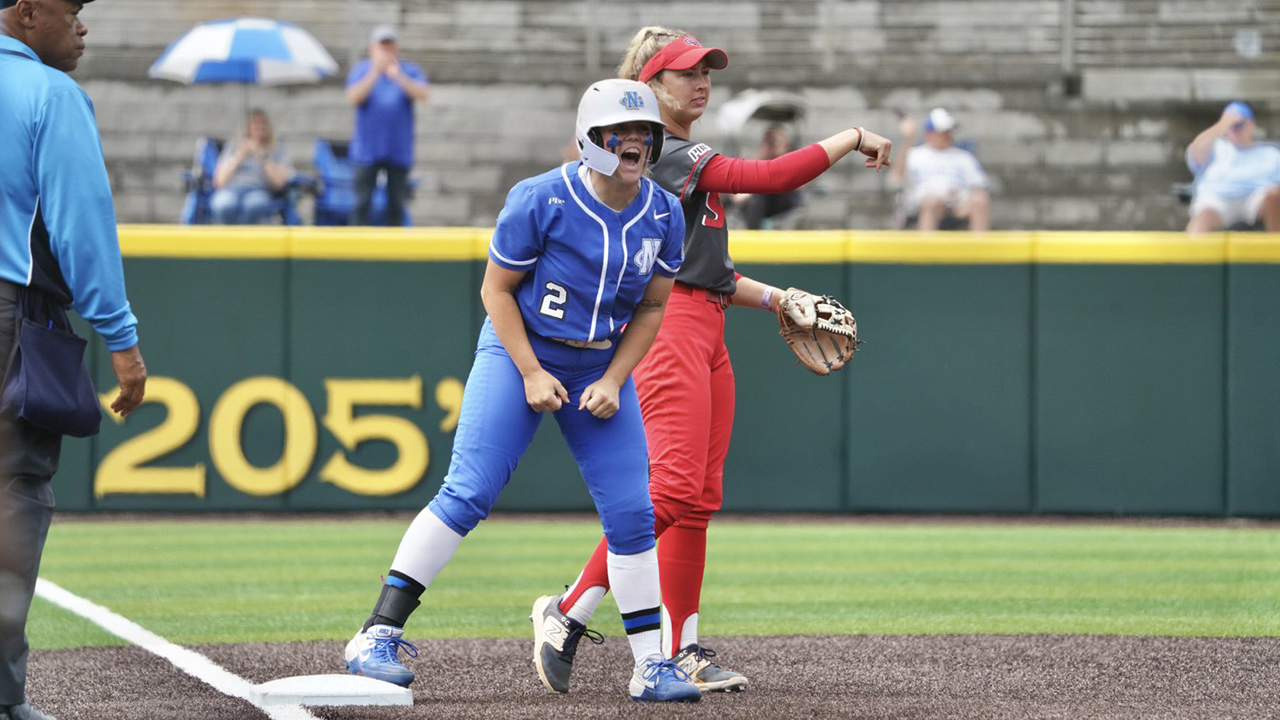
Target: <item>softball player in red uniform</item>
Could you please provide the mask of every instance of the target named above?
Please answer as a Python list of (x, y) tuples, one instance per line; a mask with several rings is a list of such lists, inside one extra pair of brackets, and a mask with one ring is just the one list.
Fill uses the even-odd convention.
[[(686, 223), (685, 260), (678, 274), (664, 322), (649, 353), (634, 371), (650, 455), (650, 491), (654, 506), (661, 580), (664, 650), (705, 690), (744, 690), (748, 679), (713, 662), (714, 652), (698, 644), (698, 607), (705, 563), (706, 533), (710, 517), (721, 507), (723, 466), (728, 450), (734, 411), (734, 375), (724, 340), (724, 312), (730, 304), (776, 311), (783, 292), (772, 286), (737, 274), (728, 252), (728, 236), (720, 193), (780, 193), (800, 188), (852, 151), (866, 156), (865, 165), (878, 171), (889, 164), (890, 141), (856, 126), (807, 147), (764, 162), (725, 157), (707, 145), (691, 140), (692, 124), (706, 112), (711, 90), (711, 71), (727, 67), (728, 57), (722, 49), (704, 47), (686, 32), (647, 26), (635, 35), (619, 69), (619, 76), (648, 84), (658, 97), (666, 130), (661, 156), (651, 171), (656, 182), (681, 200)], [(566, 693), (574, 654), (591, 616), (607, 589), (606, 544), (602, 541), (575, 583), (561, 596), (542, 597), (534, 604), (535, 659), (545, 685), (553, 690)]]

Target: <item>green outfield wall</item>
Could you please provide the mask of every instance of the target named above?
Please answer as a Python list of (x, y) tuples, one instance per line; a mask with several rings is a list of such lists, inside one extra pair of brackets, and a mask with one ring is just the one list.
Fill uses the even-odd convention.
[[(726, 509), (750, 511), (1075, 513), (1280, 516), (1280, 236), (1259, 234), (1064, 233), (918, 234), (850, 232), (742, 233), (732, 236), (732, 250), (741, 272), (776, 285), (792, 285), (846, 299), (866, 343), (848, 370), (823, 379), (796, 367), (769, 313), (732, 308), (727, 333), (738, 385), (734, 440), (726, 467)], [(482, 311), (478, 296), (489, 231), (477, 228), (416, 229), (216, 228), (125, 226), (120, 229), (128, 283), (150, 376), (146, 403), (125, 422), (106, 421), (98, 438), (67, 441), (56, 488), (62, 510), (189, 511), (418, 509), (427, 503), (443, 479)], [(585, 510), (591, 502), (552, 421), (546, 421), (498, 505), (507, 510)], [(105, 347), (95, 341), (88, 357), (106, 407), (115, 387)]]

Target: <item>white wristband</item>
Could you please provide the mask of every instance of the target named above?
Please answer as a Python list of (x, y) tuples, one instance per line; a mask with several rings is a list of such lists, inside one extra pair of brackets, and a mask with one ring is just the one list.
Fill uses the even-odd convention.
[(763, 292), (760, 301), (761, 307), (767, 310), (771, 310), (771, 298), (775, 292), (780, 292), (777, 287), (768, 286)]

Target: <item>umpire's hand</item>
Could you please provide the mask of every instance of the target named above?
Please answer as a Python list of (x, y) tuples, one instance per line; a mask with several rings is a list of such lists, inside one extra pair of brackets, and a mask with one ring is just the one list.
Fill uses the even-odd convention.
[(126, 350), (111, 352), (112, 366), (120, 387), (119, 396), (112, 402), (111, 409), (123, 417), (127, 417), (143, 402), (147, 372), (138, 344)]

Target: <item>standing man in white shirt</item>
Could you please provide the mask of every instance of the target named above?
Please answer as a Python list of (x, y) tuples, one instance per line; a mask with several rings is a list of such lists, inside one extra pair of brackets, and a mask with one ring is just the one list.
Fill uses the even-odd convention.
[(1239, 223), (1254, 224), (1261, 221), (1268, 232), (1280, 232), (1280, 146), (1255, 142), (1256, 122), (1252, 109), (1245, 102), (1235, 101), (1228, 104), (1217, 122), (1197, 135), (1186, 149), (1186, 160), (1189, 168), (1196, 178), (1187, 232), (1193, 234), (1221, 230)]
[(903, 201), (907, 216), (918, 215), (918, 228), (922, 231), (936, 231), (947, 215), (968, 220), (971, 232), (984, 232), (990, 229), (990, 202), (988, 177), (973, 153), (954, 145), (955, 118), (944, 108), (935, 108), (928, 113), (923, 124), (925, 143), (915, 146), (918, 127), (915, 119), (905, 115), (899, 124), (903, 137), (903, 157), (893, 165), (891, 179), (903, 189)]

